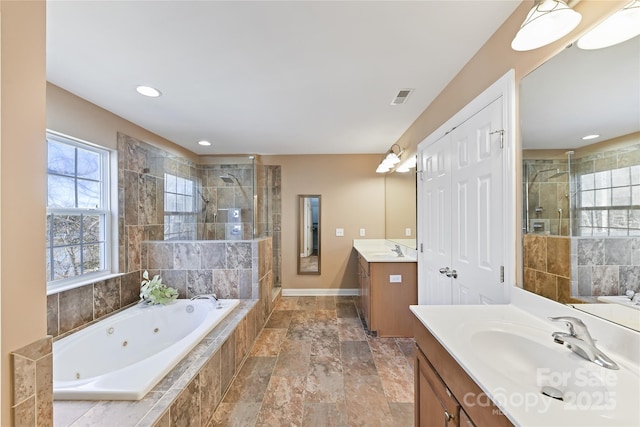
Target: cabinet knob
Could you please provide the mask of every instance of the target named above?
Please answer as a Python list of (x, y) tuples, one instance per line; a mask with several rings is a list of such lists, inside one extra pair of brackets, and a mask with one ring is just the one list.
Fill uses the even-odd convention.
[(445, 418), (445, 424), (446, 424), (454, 419), (455, 417), (447, 411), (444, 412)]
[(444, 267), (439, 269), (439, 273), (443, 274), (448, 275), (449, 271), (449, 267)]
[(454, 279), (457, 278), (457, 273), (455, 269), (453, 270), (451, 270), (445, 273), (447, 277), (453, 277)]

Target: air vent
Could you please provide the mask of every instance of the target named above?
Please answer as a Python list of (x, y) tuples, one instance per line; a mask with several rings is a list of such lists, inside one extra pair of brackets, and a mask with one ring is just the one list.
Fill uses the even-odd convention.
[(412, 93), (413, 89), (400, 89), (397, 94), (395, 98), (392, 100), (391, 105), (397, 105), (404, 104), (411, 93)]

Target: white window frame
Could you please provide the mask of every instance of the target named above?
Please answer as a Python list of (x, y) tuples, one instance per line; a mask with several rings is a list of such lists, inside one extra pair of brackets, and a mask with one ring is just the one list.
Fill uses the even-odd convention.
[[(165, 183), (164, 188), (164, 240), (192, 240), (197, 238), (197, 209), (196, 205), (197, 201), (196, 197), (197, 183), (195, 178), (185, 177), (175, 174), (164, 172), (164, 179)], [(178, 210), (167, 210), (167, 194), (171, 194), (177, 197), (190, 197), (192, 201), (190, 209)], [(190, 194), (177, 191), (168, 191), (167, 178), (169, 177), (185, 180), (191, 184), (192, 193)], [(185, 236), (184, 231), (176, 232), (172, 229), (173, 226), (171, 218), (192, 218), (193, 230), (191, 230), (192, 235)]]
[[(53, 131), (47, 130), (46, 136), (47, 144), (51, 140), (100, 154), (101, 168), (100, 182), (101, 186), (101, 209), (75, 208), (56, 208), (47, 206), (46, 213), (46, 219), (50, 214), (59, 215), (71, 214), (76, 215), (82, 214), (99, 215), (104, 216), (104, 228), (100, 231), (105, 234), (100, 238), (104, 243), (104, 249), (101, 258), (102, 270), (94, 271), (63, 279), (49, 280), (51, 271), (47, 271), (47, 295), (78, 287), (119, 276), (118, 272), (117, 235), (117, 186), (113, 179), (117, 174), (117, 162), (115, 150), (111, 150), (86, 141)], [(45, 261), (52, 261), (52, 248), (47, 245)]]

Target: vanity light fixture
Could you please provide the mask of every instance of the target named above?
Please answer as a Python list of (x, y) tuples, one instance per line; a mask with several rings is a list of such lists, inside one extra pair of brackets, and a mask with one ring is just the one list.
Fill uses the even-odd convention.
[(589, 134), (591, 135), (587, 135), (581, 138), (583, 140), (589, 140), (594, 139), (600, 137), (600, 135), (598, 134)]
[(400, 163), (403, 152), (399, 145), (394, 143), (388, 151), (376, 170), (377, 173), (386, 173), (390, 171), (399, 163)]
[(535, 49), (549, 44), (558, 40), (569, 33), (578, 25), (582, 18), (581, 14), (575, 11), (563, 0), (536, 0), (534, 5), (528, 14), (511, 44), (512, 49), (519, 51), (526, 51)]
[(416, 167), (417, 163), (417, 159), (415, 155), (409, 158), (404, 162), (399, 165), (395, 170), (395, 172), (404, 173), (408, 173), (412, 169)]
[(198, 143), (199, 145), (204, 146), (211, 146), (211, 142), (210, 142), (206, 140), (200, 140)]
[(628, 4), (622, 9), (613, 14), (582, 37), (577, 42), (577, 46), (582, 49), (589, 50), (604, 48), (618, 44), (640, 35), (640, 0), (635, 0)]
[(157, 89), (150, 86), (141, 85), (136, 87), (136, 91), (140, 94), (144, 96), (151, 97), (158, 97), (162, 95), (162, 93)]

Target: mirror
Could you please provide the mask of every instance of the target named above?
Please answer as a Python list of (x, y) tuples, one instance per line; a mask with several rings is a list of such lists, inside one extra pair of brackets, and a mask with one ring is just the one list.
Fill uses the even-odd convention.
[(410, 172), (404, 173), (395, 172), (385, 175), (385, 238), (408, 247), (417, 249), (416, 240), (416, 176), (415, 169), (411, 169)]
[(299, 255), (298, 260), (298, 274), (314, 274), (319, 275), (321, 262), (320, 239), (321, 199), (321, 195), (299, 195), (298, 210), (298, 251)]
[[(523, 244), (524, 288), (533, 292), (640, 331), (640, 311), (625, 306), (625, 298), (619, 298), (618, 305), (603, 306), (608, 296), (624, 295), (627, 290), (640, 292), (640, 151), (640, 36), (623, 43), (599, 50), (581, 50), (574, 44), (522, 79), (520, 90), (520, 115), (523, 150)], [(594, 134), (600, 135), (586, 142), (582, 137)]]

